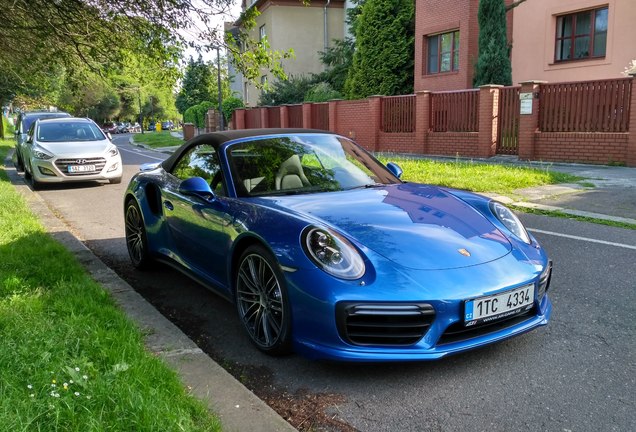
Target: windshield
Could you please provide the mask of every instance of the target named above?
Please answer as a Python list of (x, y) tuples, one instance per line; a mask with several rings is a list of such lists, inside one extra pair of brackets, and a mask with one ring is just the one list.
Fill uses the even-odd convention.
[(229, 146), (228, 154), (234, 185), (239, 196), (255, 196), (336, 191), (375, 186), (379, 184), (393, 184), (401, 182), (372, 156), (352, 141), (331, 135), (287, 135), (241, 142)]
[(84, 122), (46, 122), (39, 125), (37, 133), (37, 140), (41, 142), (57, 142), (80, 141), (100, 141), (106, 139), (103, 133), (97, 126), (92, 123)]
[(41, 114), (25, 116), (22, 122), (22, 127), (23, 133), (26, 133), (35, 120), (40, 119), (57, 118), (66, 117), (70, 117), (70, 115), (66, 113), (39, 113)]

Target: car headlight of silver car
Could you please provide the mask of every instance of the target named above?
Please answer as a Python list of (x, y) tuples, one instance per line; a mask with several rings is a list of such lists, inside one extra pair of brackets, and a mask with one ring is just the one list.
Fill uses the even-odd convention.
[(362, 277), (365, 271), (365, 265), (360, 255), (350, 242), (338, 234), (330, 230), (316, 227), (312, 227), (304, 231), (303, 243), (306, 253), (315, 264), (324, 271), (338, 278), (352, 280)]
[(118, 155), (119, 153), (118, 148), (115, 146), (113, 146), (109, 148), (108, 151), (109, 156), (113, 157)]
[(491, 200), (490, 204), (490, 208), (492, 212), (497, 218), (513, 235), (527, 244), (531, 244), (531, 240), (530, 237), (522, 223), (512, 211), (500, 203)]
[(35, 147), (32, 152), (35, 157), (39, 159), (47, 160), (52, 158), (53, 156), (42, 149), (37, 147)]

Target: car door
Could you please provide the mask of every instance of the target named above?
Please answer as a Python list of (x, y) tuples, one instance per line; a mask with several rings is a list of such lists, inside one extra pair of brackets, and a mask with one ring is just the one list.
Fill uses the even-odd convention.
[[(230, 241), (226, 227), (234, 220), (227, 213), (228, 207), (222, 184), (222, 175), (216, 150), (210, 145), (200, 144), (185, 152), (168, 175), (169, 180), (162, 192), (162, 204), (171, 236), (179, 258), (185, 265), (200, 275), (221, 286), (226, 286), (226, 269), (228, 252)], [(209, 184), (220, 183), (212, 200), (199, 197), (185, 195), (178, 191), (181, 182), (193, 177), (203, 177)]]

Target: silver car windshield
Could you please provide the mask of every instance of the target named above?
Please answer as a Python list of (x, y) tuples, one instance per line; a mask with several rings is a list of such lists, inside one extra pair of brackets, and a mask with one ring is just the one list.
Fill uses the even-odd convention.
[(82, 122), (52, 122), (50, 123), (41, 123), (38, 128), (36, 139), (41, 142), (58, 142), (81, 141), (96, 141), (105, 140), (106, 138), (100, 129), (92, 123)]
[(229, 146), (228, 155), (234, 184), (239, 196), (261, 196), (283, 194), (312, 193), (344, 190), (374, 186), (378, 184), (386, 184), (401, 183), (388, 170), (367, 152), (349, 140), (331, 135), (290, 135), (263, 138), (241, 142)]

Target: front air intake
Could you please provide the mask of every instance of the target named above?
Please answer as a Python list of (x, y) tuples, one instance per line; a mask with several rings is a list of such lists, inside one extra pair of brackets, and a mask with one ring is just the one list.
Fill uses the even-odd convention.
[(373, 346), (404, 346), (416, 344), (427, 332), (435, 317), (435, 310), (430, 304), (422, 303), (366, 303), (342, 302), (337, 304), (336, 308), (338, 328), (341, 337), (347, 342), (354, 345)]

